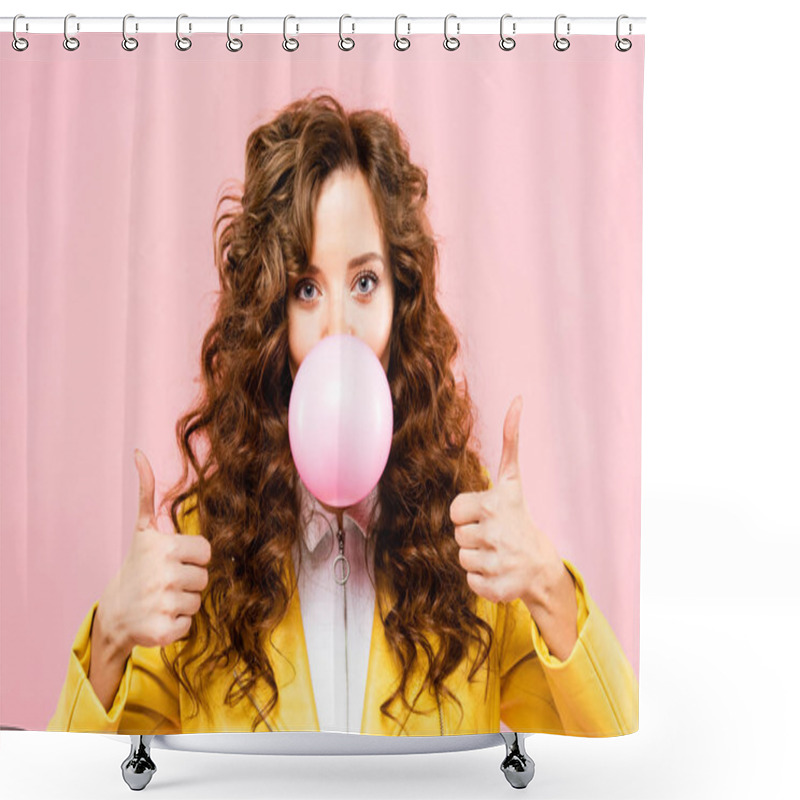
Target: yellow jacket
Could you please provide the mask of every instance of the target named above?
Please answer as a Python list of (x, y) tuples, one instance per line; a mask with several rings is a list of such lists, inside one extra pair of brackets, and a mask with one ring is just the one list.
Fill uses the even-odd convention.
[[(420, 668), (413, 676), (406, 697), (415, 697), (411, 713), (397, 699), (390, 711), (402, 721), (398, 723), (381, 714), (380, 706), (399, 684), (401, 671), (386, 640), (376, 597), (361, 729), (361, 733), (377, 735), (445, 735), (499, 732), (501, 719), (514, 732), (539, 732), (588, 736), (615, 736), (638, 731), (638, 683), (611, 627), (586, 590), (582, 576), (571, 563), (563, 561), (575, 579), (579, 637), (569, 657), (563, 662), (551, 655), (531, 615), (521, 599), (507, 604), (490, 602), (478, 596), (477, 611), (492, 627), (495, 637), (489, 656), (469, 684), (466, 679), (474, 660), (474, 651), (447, 680), (447, 687), (459, 698), (462, 708), (420, 690), (424, 677)], [(223, 702), (232, 677), (230, 671), (215, 675), (208, 686), (211, 715), (202, 710), (191, 718), (193, 702), (163, 664), (159, 648), (135, 646), (127, 661), (117, 692), (108, 713), (99, 701), (88, 678), (92, 625), (98, 602), (94, 603), (82, 622), (73, 643), (66, 676), (55, 713), (46, 730), (140, 734), (248, 732), (258, 711), (257, 698), (247, 696), (231, 708)], [(319, 731), (298, 595), (294, 590), (287, 613), (266, 644), (280, 696), (270, 715), (260, 720), (256, 731)], [(189, 514), (180, 527), (187, 534), (198, 535), (197, 514)], [(184, 643), (178, 640), (165, 648), (171, 661)], [(294, 586), (294, 569), (290, 558), (286, 575)]]

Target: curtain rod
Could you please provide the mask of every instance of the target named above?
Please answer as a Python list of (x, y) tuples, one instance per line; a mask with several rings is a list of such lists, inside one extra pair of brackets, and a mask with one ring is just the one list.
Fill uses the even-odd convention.
[[(612, 35), (616, 33), (617, 18), (559, 16), (559, 34), (583, 34)], [(500, 33), (500, 17), (460, 17), (452, 15), (448, 24), (448, 35), (458, 35)], [(538, 33), (554, 33), (555, 17), (516, 17), (507, 14), (503, 27), (505, 36)], [(68, 19), (68, 31), (70, 35), (78, 33), (122, 32), (123, 17), (83, 17), (75, 15)], [(396, 17), (358, 17), (346, 15), (342, 23), (342, 33), (379, 33), (394, 34)], [(292, 34), (327, 33), (339, 33), (340, 17), (314, 17), (292, 16), (288, 23), (287, 31)], [(284, 33), (284, 17), (236, 17), (231, 22), (231, 31), (237, 33)], [(444, 33), (444, 17), (412, 17), (401, 15), (397, 22), (400, 35)], [(133, 17), (127, 20), (126, 33), (176, 32), (177, 17)], [(187, 15), (181, 19), (181, 33), (227, 33), (228, 17), (199, 17)], [(65, 17), (20, 17), (17, 21), (17, 33), (64, 33)], [(622, 35), (643, 34), (646, 17), (627, 17), (622, 20), (621, 31)], [(0, 31), (11, 33), (14, 17), (1, 17)]]

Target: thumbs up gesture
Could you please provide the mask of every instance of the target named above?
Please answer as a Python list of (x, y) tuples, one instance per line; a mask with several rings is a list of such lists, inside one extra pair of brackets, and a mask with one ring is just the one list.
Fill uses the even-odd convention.
[(533, 524), (523, 493), (519, 463), (519, 432), (523, 398), (517, 395), (512, 402), (504, 421), (502, 454), (496, 484), (486, 491), (460, 493), (451, 503), (450, 516), (455, 526), (455, 538), (459, 546), (459, 562), (466, 571), (468, 584), (473, 591), (491, 602), (511, 602), (521, 597), (535, 618), (549, 613), (547, 602), (551, 587), (566, 576), (571, 582), (571, 578), (554, 546), (547, 536)]
[(99, 603), (97, 612), (104, 630), (114, 634), (117, 652), (130, 652), (134, 645), (163, 647), (184, 636), (189, 632), (192, 616), (200, 609), (202, 592), (208, 582), (207, 565), (212, 557), (209, 541), (201, 536), (187, 536), (159, 531), (156, 520), (154, 504), (155, 480), (151, 466), (144, 453), (136, 450), (136, 464), (139, 476), (139, 511), (130, 547), (120, 570), (107, 587)]

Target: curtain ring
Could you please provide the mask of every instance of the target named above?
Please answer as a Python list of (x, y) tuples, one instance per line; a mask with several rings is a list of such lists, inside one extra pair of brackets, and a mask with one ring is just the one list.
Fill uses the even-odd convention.
[[(457, 18), (457, 14), (449, 14), (445, 17), (444, 24), (444, 37), (443, 46), (449, 51), (456, 51), (460, 45), (460, 40), (456, 37), (449, 37), (447, 32), (448, 22), (450, 18)], [(460, 30), (460, 23), (457, 22), (457, 35)]]
[[(64, 21), (64, 40), (63, 44), (64, 48), (70, 51), (76, 50), (80, 44), (79, 40), (75, 37), (68, 36), (67, 30), (69, 18), (75, 18), (76, 14), (66, 14)], [(79, 31), (79, 25), (77, 29)]]
[[(403, 37), (399, 37), (398, 30), (398, 23), (400, 18), (408, 19), (406, 15), (402, 14), (395, 17), (395, 39), (394, 46), (397, 50), (402, 51), (409, 49), (411, 45), (410, 39)], [(409, 34), (410, 32), (410, 23), (407, 23)]]
[[(188, 14), (179, 14), (176, 20), (176, 48), (182, 51), (188, 50), (192, 45), (191, 40), (187, 37), (182, 36), (180, 32), (180, 20), (183, 18), (188, 18)], [(191, 23), (189, 29), (191, 32)]]
[[(620, 20), (630, 18), (626, 15), (621, 15), (617, 18), (616, 25), (616, 39), (615, 46), (618, 51), (622, 52), (626, 52), (631, 49), (632, 43), (630, 39), (624, 38), (620, 39)], [(631, 34), (632, 28), (629, 22), (629, 32)]]
[(17, 36), (16, 27), (18, 19), (26, 17), (21, 14), (19, 14), (14, 17), (12, 25), (12, 47), (19, 52), (26, 50), (29, 44), (28, 40)]
[[(503, 31), (504, 21), (507, 18), (512, 17), (512, 14), (505, 14), (501, 17), (500, 24), (500, 40), (499, 45), (502, 50), (507, 51), (513, 50), (516, 44), (515, 40), (511, 37), (505, 36)], [(515, 33), (515, 22), (512, 29)]]
[[(338, 45), (341, 50), (348, 51), (354, 49), (355, 43), (353, 39), (348, 37), (343, 37), (342, 28), (342, 23), (345, 18), (353, 18), (348, 14), (343, 14), (339, 20), (339, 41)], [(355, 30), (355, 26), (353, 22), (353, 31)]]
[[(554, 37), (555, 35), (554, 46), (557, 51), (565, 51), (569, 48), (570, 44), (569, 40), (564, 37), (559, 37), (558, 30), (558, 21), (563, 18), (567, 19), (567, 15), (563, 14), (556, 15), (554, 26)], [(570, 24), (568, 21), (567, 26), (567, 36), (570, 32)]]
[(231, 52), (237, 52), (241, 50), (243, 46), (241, 39), (231, 37), (231, 21), (234, 19), (239, 19), (238, 15), (229, 15), (227, 23), (227, 38), (226, 47)]
[(122, 37), (123, 37), (121, 45), (126, 51), (134, 51), (138, 46), (138, 40), (133, 37), (129, 37), (126, 32), (126, 26), (128, 18), (134, 18), (134, 14), (126, 14), (123, 19), (122, 26)]
[(296, 19), (296, 17), (292, 15), (288, 15), (284, 17), (283, 30), (283, 41), (282, 45), (285, 51), (292, 52), (299, 48), (299, 43), (298, 39), (289, 37), (287, 39), (287, 23), (289, 19)]

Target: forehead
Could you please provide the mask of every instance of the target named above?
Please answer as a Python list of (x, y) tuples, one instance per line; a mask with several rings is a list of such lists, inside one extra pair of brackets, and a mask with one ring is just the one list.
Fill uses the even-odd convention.
[(360, 171), (345, 172), (340, 170), (331, 174), (323, 184), (314, 211), (314, 224), (315, 244), (320, 240), (344, 240), (348, 239), (373, 241), (382, 237), (375, 201), (365, 178)]
[(289, 274), (295, 277), (307, 274), (313, 275), (322, 271), (343, 270), (348, 274), (367, 264), (372, 264), (373, 268), (388, 267), (388, 260), (384, 236), (381, 228), (376, 204), (366, 178), (360, 170), (345, 170), (339, 169), (329, 175), (320, 188), (313, 214), (311, 252), (297, 261), (289, 270)]

